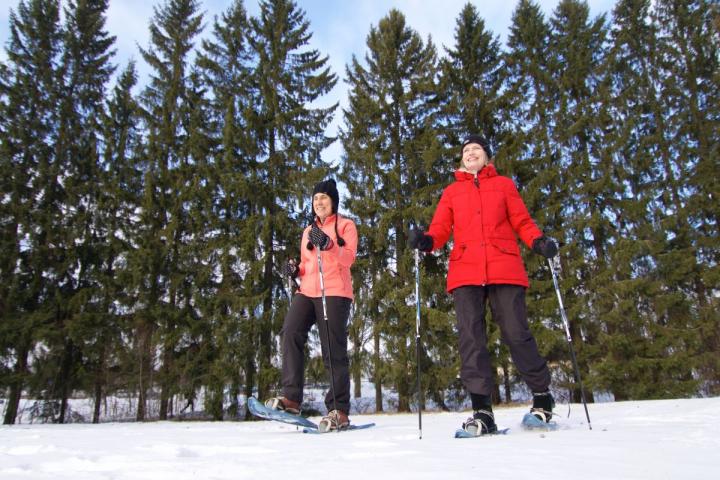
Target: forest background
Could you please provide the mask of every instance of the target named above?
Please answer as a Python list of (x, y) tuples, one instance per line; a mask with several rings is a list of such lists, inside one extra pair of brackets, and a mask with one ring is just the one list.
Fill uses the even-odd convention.
[[(610, 13), (592, 17), (586, 1), (560, 0), (548, 17), (534, 1), (517, 1), (504, 45), (486, 26), (481, 10), (469, 2), (456, 15), (453, 44), (439, 46), (413, 29), (400, 9), (392, 9), (368, 30), (364, 51), (356, 53), (341, 72), (331, 71), (328, 54), (309, 46), (314, 30), (301, 6), (289, 0), (261, 0), (254, 15), (238, 0), (210, 18), (198, 0), (165, 0), (154, 7), (148, 44), (137, 46), (149, 78), (140, 83), (137, 62), (114, 63), (115, 38), (106, 31), (108, 0), (20, 0), (8, 16), (9, 35), (0, 69), (0, 383), (4, 399), (4, 423), (15, 423), (22, 396), (38, 400), (37, 416), (52, 423), (69, 421), (69, 398), (92, 397), (96, 421), (108, 396), (131, 399), (136, 420), (177, 416), (177, 401), (202, 400), (202, 412), (215, 420), (243, 417), (242, 398), (274, 394), (279, 381), (278, 335), (291, 293), (280, 271), (287, 259), (298, 256), (300, 233), (309, 220), (311, 185), (331, 175), (342, 184), (341, 212), (357, 222), (361, 241), (353, 272), (356, 296), (350, 324), (351, 368), (357, 396), (364, 378), (375, 386), (376, 411), (383, 411), (383, 393), (392, 392), (398, 412), (429, 402), (441, 410), (461, 403), (453, 307), (443, 288), (449, 247), (421, 259), (423, 396), (416, 391), (414, 266), (406, 235), (411, 225), (426, 225), (459, 160), (459, 141), (471, 131), (490, 138), (498, 171), (513, 178), (538, 226), (561, 243), (562, 291), (589, 400), (604, 394), (618, 400), (717, 395), (720, 391), (719, 247), (718, 242), (720, 139), (720, 9), (715, 1), (617, 0)], [(528, 297), (530, 324), (552, 369), (555, 390), (573, 401), (579, 398), (549, 270), (540, 257), (522, 249), (531, 281)], [(523, 388), (495, 325), (489, 322), (491, 348), (498, 375), (495, 401), (511, 402)], [(325, 376), (315, 348), (308, 349), (308, 383), (323, 383)], [(339, 81), (348, 86), (342, 109), (325, 99)], [(337, 158), (326, 159), (328, 148), (339, 148)], [(328, 133), (332, 121), (340, 122), (336, 135)]]

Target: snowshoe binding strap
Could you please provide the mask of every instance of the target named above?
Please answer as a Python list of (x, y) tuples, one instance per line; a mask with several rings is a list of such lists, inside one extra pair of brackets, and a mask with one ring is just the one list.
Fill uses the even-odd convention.
[(497, 427), (494, 421), (494, 415), (492, 411), (484, 410), (475, 410), (473, 416), (463, 423), (462, 429), (472, 435), (479, 436), (486, 434), (494, 433), (497, 431)]
[(274, 397), (269, 399), (265, 402), (265, 406), (270, 409), (274, 410), (283, 411), (290, 414), (295, 415), (300, 415), (300, 411), (299, 404), (283, 397)]
[(350, 424), (348, 416), (344, 412), (336, 410), (332, 410), (322, 419), (318, 425), (318, 430), (323, 433), (334, 430), (344, 430), (349, 428)]
[(552, 412), (539, 408), (532, 408), (530, 413), (540, 420), (545, 423), (549, 423), (552, 417)]

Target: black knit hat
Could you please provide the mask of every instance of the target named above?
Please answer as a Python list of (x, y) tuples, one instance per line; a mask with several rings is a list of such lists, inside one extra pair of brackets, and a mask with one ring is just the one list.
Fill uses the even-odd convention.
[[(316, 184), (313, 190), (312, 196), (314, 197), (316, 193), (323, 193), (327, 195), (331, 198), (332, 206), (332, 213), (337, 213), (339, 206), (339, 196), (335, 180), (333, 179), (329, 179), (320, 182)], [(313, 214), (314, 212), (314, 206), (313, 208)]]
[(461, 156), (463, 150), (465, 146), (472, 143), (478, 144), (483, 148), (489, 160), (492, 158), (492, 150), (489, 143), (486, 138), (480, 135), (474, 134), (469, 134), (463, 141), (461, 147)]

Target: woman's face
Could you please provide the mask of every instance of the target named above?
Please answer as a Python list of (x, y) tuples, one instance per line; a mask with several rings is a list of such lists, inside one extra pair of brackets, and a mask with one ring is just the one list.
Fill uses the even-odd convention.
[(463, 148), (462, 155), (462, 163), (466, 170), (472, 173), (476, 173), (482, 169), (487, 164), (489, 160), (485, 151), (482, 146), (476, 143), (470, 143)]
[(332, 214), (332, 202), (331, 197), (324, 193), (318, 193), (313, 196), (313, 208), (317, 216), (323, 221)]

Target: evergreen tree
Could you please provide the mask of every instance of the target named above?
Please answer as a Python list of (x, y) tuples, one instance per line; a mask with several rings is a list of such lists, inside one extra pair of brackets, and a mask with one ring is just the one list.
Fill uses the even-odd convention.
[(309, 107), (334, 87), (336, 78), (327, 65), (328, 59), (315, 50), (306, 49), (311, 37), (310, 26), (303, 11), (292, 0), (268, 0), (261, 2), (259, 16), (250, 19), (252, 33), (249, 40), (253, 54), (257, 59), (251, 77), (256, 90), (248, 119), (248, 127), (254, 142), (251, 148), (255, 155), (252, 161), (255, 168), (251, 177), (255, 185), (247, 227), (241, 240), (241, 250), (252, 253), (248, 257), (246, 280), (261, 303), (248, 310), (250, 316), (260, 315), (255, 321), (258, 343), (258, 397), (267, 397), (273, 384), (279, 380), (278, 370), (272, 364), (274, 345), (273, 334), (279, 331), (285, 311), (280, 311), (274, 301), (282, 294), (284, 284), (276, 269), (288, 257), (278, 253), (278, 249), (294, 249), (300, 237), (300, 228), (305, 226), (308, 217), (301, 215), (301, 203), (309, 197), (313, 183), (326, 176), (320, 157), (321, 151), (333, 141), (324, 134), (336, 105), (326, 108)]
[[(552, 71), (557, 88), (557, 103), (551, 108), (553, 131), (552, 139), (560, 169), (567, 186), (563, 200), (561, 239), (565, 242), (563, 266), (579, 284), (564, 297), (567, 307), (573, 314), (572, 332), (578, 340), (576, 349), (581, 370), (587, 378), (588, 367), (584, 355), (584, 342), (595, 343), (598, 325), (606, 312), (599, 309), (597, 294), (605, 284), (603, 275), (608, 268), (607, 253), (608, 243), (613, 232), (607, 213), (616, 195), (617, 187), (611, 179), (609, 158), (601, 158), (599, 152), (603, 146), (603, 133), (598, 123), (600, 71), (605, 54), (605, 41), (607, 34), (604, 15), (590, 21), (587, 2), (575, 0), (562, 0), (555, 10), (551, 20), (550, 53), (554, 67)], [(555, 305), (556, 300), (548, 290), (545, 304)], [(574, 376), (572, 364), (566, 360), (566, 376)], [(545, 309), (560, 327), (555, 309)], [(580, 401), (580, 390), (574, 387), (573, 400)]]
[(93, 345), (103, 328), (102, 311), (103, 294), (99, 282), (99, 235), (104, 226), (100, 224), (98, 199), (103, 188), (100, 178), (100, 144), (105, 86), (114, 68), (108, 61), (113, 52), (109, 50), (115, 40), (104, 29), (107, 0), (69, 1), (64, 11), (65, 17), (63, 48), (58, 94), (57, 131), (54, 141), (55, 159), (62, 177), (63, 214), (59, 226), (65, 251), (57, 270), (57, 288), (59, 292), (55, 325), (47, 341), (59, 361), (52, 386), (53, 394), (60, 406), (58, 421), (63, 424), (67, 412), (69, 395), (74, 387), (82, 387), (82, 379), (78, 377), (83, 360), (82, 344)]
[[(692, 363), (675, 363), (672, 374), (676, 380), (692, 385), (694, 380), (691, 367), (700, 369), (708, 390), (717, 392), (720, 384), (720, 363), (717, 359), (720, 348), (720, 334), (717, 295), (713, 294), (720, 286), (718, 235), (718, 195), (720, 191), (714, 179), (720, 167), (720, 114), (720, 86), (717, 81), (720, 62), (718, 51), (720, 38), (713, 20), (717, 21), (717, 4), (705, 0), (676, 2), (660, 1), (655, 4), (655, 17), (659, 27), (658, 50), (661, 83), (660, 94), (664, 102), (667, 121), (666, 137), (668, 144), (667, 182), (671, 188), (671, 196), (663, 196), (662, 207), (667, 216), (661, 223), (667, 234), (666, 250), (657, 258), (669, 291), (678, 297), (665, 312), (658, 306), (660, 328), (682, 331), (686, 341), (684, 347), (696, 357)], [(668, 346), (665, 355), (669, 358), (672, 347)], [(674, 391), (666, 391), (665, 395), (674, 395)], [(693, 336), (694, 331), (700, 334), (700, 338)], [(689, 385), (687, 392), (695, 390)]]
[[(207, 181), (215, 168), (212, 161), (213, 141), (209, 125), (210, 111), (205, 94), (206, 87), (203, 83), (199, 69), (194, 68), (189, 77), (187, 139), (186, 154), (189, 160), (181, 166), (183, 183), (179, 189), (183, 212), (186, 217), (187, 228), (178, 250), (178, 258), (183, 275), (180, 284), (182, 302), (179, 306), (181, 323), (178, 336), (178, 346), (173, 349), (172, 382), (177, 383), (180, 372), (190, 371), (199, 373), (190, 377), (190, 384), (205, 387), (205, 411), (218, 420), (222, 420), (224, 393), (226, 384), (222, 369), (214, 368), (220, 355), (217, 343), (214, 318), (202, 307), (216, 295), (212, 278), (216, 271), (213, 252), (207, 249), (216, 232), (209, 228), (214, 219), (212, 205), (214, 193), (211, 182)], [(178, 389), (174, 384), (168, 394), (168, 402)], [(196, 388), (189, 393), (194, 396)]]
[[(541, 218), (535, 217), (538, 221), (552, 218), (560, 208), (557, 167), (553, 163), (555, 152), (550, 139), (551, 129), (549, 114), (546, 110), (548, 105), (554, 105), (556, 100), (556, 87), (552, 79), (553, 66), (550, 62), (549, 43), (550, 30), (538, 5), (528, 0), (520, 0), (514, 10), (507, 42), (507, 50), (503, 55), (504, 68), (501, 73), (503, 88), (500, 113), (503, 124), (499, 145), (495, 163), (515, 180), (532, 216), (545, 212)], [(544, 193), (539, 186), (548, 186)], [(524, 193), (525, 186), (532, 187)]]
[(143, 57), (153, 70), (149, 84), (141, 95), (148, 143), (146, 151), (148, 166), (144, 181), (140, 217), (141, 228), (136, 239), (137, 248), (130, 257), (136, 295), (137, 349), (141, 367), (137, 419), (145, 420), (147, 391), (151, 386), (154, 342), (159, 342), (160, 360), (160, 419), (166, 419), (170, 399), (176, 388), (173, 364), (176, 349), (183, 335), (183, 324), (190, 314), (183, 308), (190, 300), (189, 286), (192, 279), (188, 275), (193, 266), (191, 260), (182, 256), (187, 251), (182, 247), (191, 234), (186, 204), (194, 175), (193, 159), (189, 157), (188, 144), (191, 106), (189, 102), (188, 57), (192, 51), (194, 38), (200, 33), (202, 18), (197, 0), (169, 0), (156, 10), (150, 26), (150, 48), (140, 50)]
[(446, 50), (447, 57), (441, 61), (441, 74), (440, 93), (443, 104), (442, 111), (448, 133), (446, 141), (450, 149), (449, 156), (457, 158), (458, 146), (464, 137), (470, 133), (482, 134), (495, 146), (500, 126), (499, 107), (500, 72), (502, 65), (500, 56), (501, 50), (499, 39), (485, 29), (485, 24), (476, 7), (467, 3), (456, 21), (453, 49)]
[[(407, 246), (407, 228), (411, 221), (428, 219), (432, 211), (432, 199), (437, 198), (447, 164), (440, 161), (440, 145), (434, 130), (437, 115), (436, 90), (437, 58), (432, 41), (423, 42), (417, 33), (407, 26), (403, 15), (398, 10), (392, 10), (369, 32), (364, 67), (355, 57), (346, 70), (347, 81), (351, 88), (349, 109), (345, 112), (345, 128), (341, 136), (346, 155), (341, 176), (350, 192), (348, 207), (359, 217), (359, 236), (368, 238), (363, 255), (364, 281), (372, 285), (372, 291), (359, 307), (366, 309), (366, 317), (375, 319), (375, 349), (378, 356), (381, 334), (385, 355), (393, 360), (387, 363), (387, 373), (399, 396), (399, 411), (409, 411), (414, 379), (414, 358), (410, 333), (414, 330), (415, 310), (406, 303), (413, 291), (412, 252)], [(376, 383), (376, 401), (379, 390), (377, 383), (382, 377), (381, 367), (376, 360), (373, 376)], [(429, 257), (430, 264), (438, 260), (434, 257)]]
[(10, 11), (10, 38), (6, 50), (8, 59), (0, 83), (3, 111), (0, 130), (0, 169), (2, 173), (1, 233), (2, 259), (0, 263), (0, 297), (0, 328), (2, 353), (8, 360), (2, 383), (9, 388), (3, 423), (15, 423), (21, 394), (29, 385), (29, 356), (40, 336), (39, 330), (54, 319), (54, 269), (62, 250), (58, 229), (62, 215), (59, 194), (59, 170), (54, 158), (51, 140), (55, 130), (55, 112), (61, 33), (59, 22), (59, 2), (51, 0), (20, 1), (16, 12)]
[(131, 284), (126, 267), (129, 253), (133, 250), (129, 240), (134, 237), (137, 226), (132, 220), (139, 205), (142, 191), (142, 172), (141, 157), (142, 141), (140, 108), (132, 92), (137, 84), (137, 76), (134, 62), (130, 62), (120, 75), (106, 106), (106, 113), (103, 117), (103, 145), (102, 168), (100, 175), (102, 187), (98, 201), (98, 209), (103, 227), (98, 233), (100, 247), (98, 281), (102, 295), (100, 313), (98, 319), (102, 326), (91, 349), (86, 347), (88, 366), (92, 376), (94, 405), (93, 423), (99, 422), (100, 410), (102, 399), (115, 388), (124, 389), (131, 384), (134, 377), (118, 373), (116, 377), (107, 374), (111, 370), (122, 372), (129, 367), (122, 360), (126, 346), (123, 339), (131, 336), (132, 332), (122, 312), (134, 307), (125, 286)]
[(607, 77), (599, 87), (603, 107), (598, 115), (605, 133), (601, 160), (611, 168), (610, 176), (615, 188), (615, 199), (607, 208), (607, 214), (615, 228), (606, 248), (607, 268), (593, 277), (596, 294), (593, 304), (600, 316), (601, 328), (591, 361), (594, 366), (596, 387), (611, 391), (617, 400), (643, 397), (651, 384), (662, 385), (667, 379), (659, 366), (658, 347), (663, 341), (656, 341), (647, 334), (657, 331), (652, 297), (660, 293), (662, 281), (656, 276), (654, 253), (664, 242), (664, 232), (658, 228), (653, 205), (663, 185), (659, 159), (666, 150), (663, 139), (664, 121), (663, 107), (658, 92), (656, 57), (657, 28), (650, 18), (650, 2), (642, 0), (619, 1), (613, 12), (611, 44), (603, 69)]
[[(208, 242), (208, 252), (221, 276), (212, 280), (215, 296), (207, 302), (207, 315), (212, 319), (217, 345), (217, 357), (211, 367), (218, 391), (213, 397), (222, 399), (220, 387), (229, 384), (231, 388), (231, 403), (234, 416), (238, 413), (237, 398), (243, 383), (246, 398), (252, 395), (257, 371), (255, 357), (258, 347), (252, 328), (251, 313), (257, 303), (252, 282), (244, 282), (241, 265), (254, 259), (254, 247), (246, 240), (238, 251), (238, 239), (248, 238), (255, 233), (246, 230), (253, 200), (253, 180), (256, 174), (255, 156), (257, 152), (256, 143), (249, 133), (253, 99), (257, 92), (251, 76), (255, 58), (249, 46), (249, 21), (242, 1), (238, 0), (214, 23), (212, 40), (205, 40), (198, 61), (211, 98), (209, 126), (210, 134), (213, 139), (213, 162), (207, 176), (212, 196), (210, 204), (213, 231), (217, 232)], [(243, 371), (243, 379), (237, 375)]]

